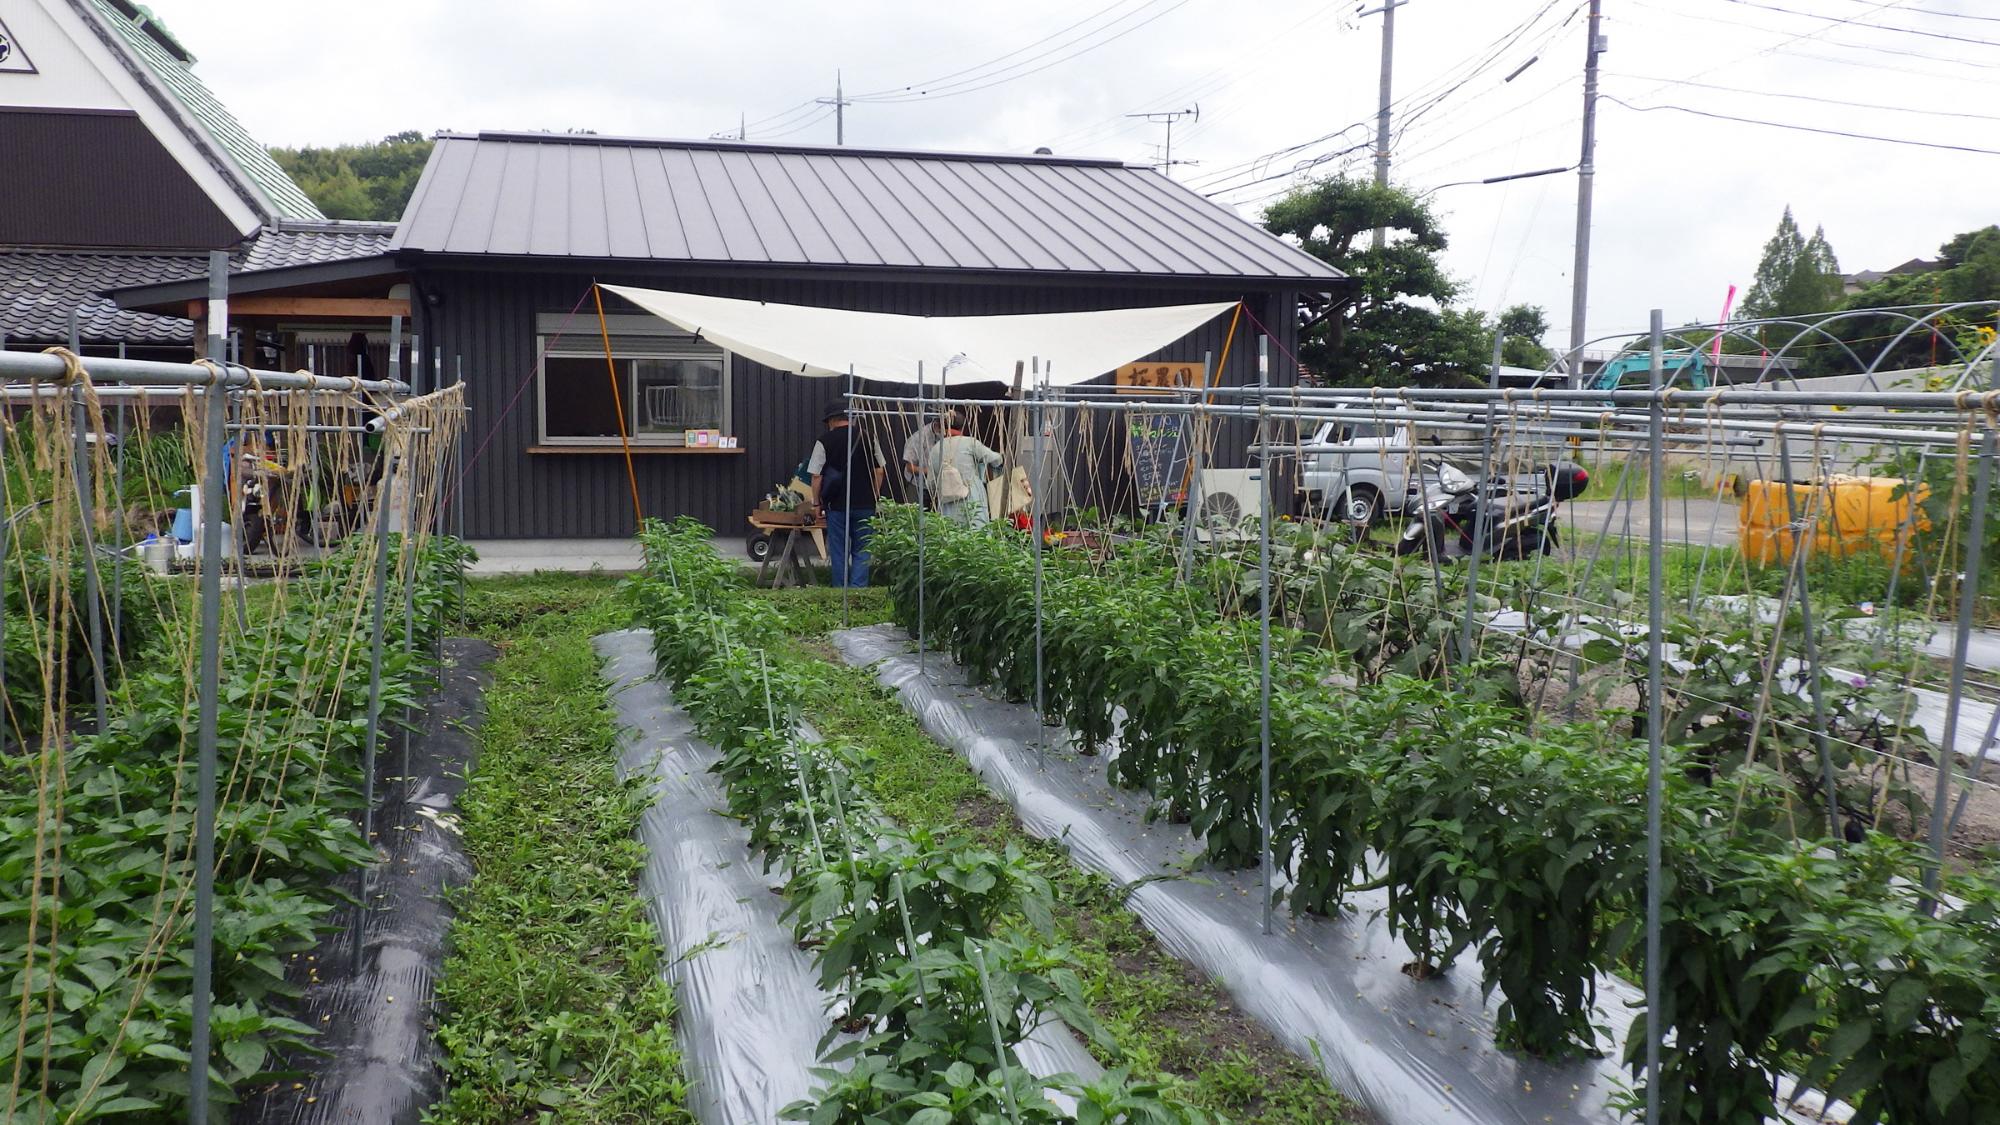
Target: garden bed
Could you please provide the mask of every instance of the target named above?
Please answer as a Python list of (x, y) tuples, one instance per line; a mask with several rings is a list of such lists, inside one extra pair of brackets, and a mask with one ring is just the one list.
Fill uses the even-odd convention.
[[(680, 999), (679, 1038), (685, 1054), (692, 1113), (705, 1125), (755, 1125), (776, 1121), (785, 1107), (809, 1097), (829, 1011), (837, 1010), (836, 996), (820, 987), (814, 960), (792, 939), (782, 895), (790, 873), (757, 855), (744, 823), (717, 812), (729, 804), (721, 780), (712, 770), (722, 754), (696, 734), (694, 721), (675, 704), (670, 689), (658, 679), (648, 631), (630, 630), (596, 637), (621, 730), (620, 773), (645, 785), (653, 798), (639, 827), (649, 858), (641, 878), (642, 891), (664, 947), (664, 971)], [(1101, 1072), (1086, 1050), (1059, 1024), (1048, 1024), (1020, 1047), (1021, 1063), (1038, 1076), (1071, 1073), (1093, 1081)]]
[[(1331, 919), (1280, 915), (1273, 935), (1264, 935), (1257, 873), (1219, 870), (1201, 864), (1202, 845), (1182, 826), (1147, 822), (1147, 801), (1140, 794), (1112, 789), (1103, 779), (1103, 757), (1078, 756), (1072, 735), (1037, 724), (1031, 706), (999, 702), (971, 687), (949, 657), (934, 653), (921, 671), (907, 634), (891, 626), (878, 626), (835, 634), (836, 647), (849, 663), (871, 668), (938, 740), (963, 754), (993, 791), (1013, 807), (1031, 834), (1063, 842), (1077, 863), (1131, 889), (1126, 900), (1167, 948), (1224, 985), (1244, 1008), (1277, 1033), (1292, 1050), (1319, 1063), (1335, 1086), (1353, 1095), (1388, 1125), (1450, 1121), (1598, 1123), (1618, 1120), (1609, 1103), (1620, 1085), (1614, 1066), (1596, 1059), (1552, 1064), (1500, 1052), (1492, 1046), (1497, 1010), (1481, 993), (1476, 966), (1462, 966), (1438, 979), (1418, 982), (1400, 971), (1410, 954), (1378, 918), (1387, 893), (1357, 894), (1351, 910)], [(1612, 985), (1606, 992), (1607, 1009), (1633, 998), (1632, 989)], [(1045, 761), (1036, 749), (1041, 738), (1049, 738)]]

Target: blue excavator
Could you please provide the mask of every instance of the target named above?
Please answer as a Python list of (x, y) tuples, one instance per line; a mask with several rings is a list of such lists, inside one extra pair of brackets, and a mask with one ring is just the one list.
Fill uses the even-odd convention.
[[(1611, 360), (1593, 376), (1589, 385), (1593, 390), (1647, 389), (1651, 381), (1651, 362), (1648, 352), (1622, 354)], [(1707, 389), (1711, 384), (1707, 364), (1697, 349), (1664, 352), (1662, 374), (1664, 386), (1676, 389)]]

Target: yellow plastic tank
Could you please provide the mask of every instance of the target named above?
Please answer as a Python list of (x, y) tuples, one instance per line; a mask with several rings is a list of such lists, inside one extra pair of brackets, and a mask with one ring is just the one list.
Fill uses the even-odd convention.
[[(1789, 560), (1805, 532), (1792, 526), (1794, 506), (1800, 521), (1811, 521), (1811, 552), (1839, 557), (1874, 549), (1888, 559), (1913, 503), (1920, 505), (1930, 492), (1925, 484), (1906, 491), (1904, 479), (1837, 475), (1818, 482), (1792, 484), (1789, 502), (1783, 481), (1750, 481), (1739, 508), (1740, 549), (1747, 560), (1761, 566)], [(1919, 510), (1915, 521), (1918, 530), (1928, 530), (1929, 524)]]

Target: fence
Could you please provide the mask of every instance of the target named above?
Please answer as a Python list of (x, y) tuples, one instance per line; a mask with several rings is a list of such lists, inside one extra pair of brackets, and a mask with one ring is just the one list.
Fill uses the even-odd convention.
[[(8, 1085), (0, 1118), (77, 1121), (150, 1110), (205, 1122), (250, 1078), (276, 1069), (311, 1037), (276, 1000), (304, 977), (304, 956), (325, 928), (344, 922), (358, 938), (373, 850), (376, 790), (393, 714), (416, 700), (455, 585), (458, 551), (436, 535), (446, 519), (465, 414), (461, 385), (412, 398), (405, 383), (256, 370), (221, 361), (225, 324), (209, 324), (211, 360), (190, 365), (0, 350), (7, 403), (0, 449), (0, 586), (0, 708), (6, 720), (0, 763), (0, 878), (7, 886), (0, 933), (0, 1071)], [(334, 880), (355, 871), (365, 880), (357, 905), (342, 901)], [(211, 308), (226, 307), (226, 284), (217, 266)]]
[[(920, 464), (910, 498), (924, 508), (948, 461), (977, 475), (1024, 465), (1036, 502), (1019, 513), (997, 486), (984, 504), (976, 481), (936, 514), (893, 508), (880, 532), (921, 661), (935, 644), (1088, 741), (1123, 739), (1106, 766), (1113, 782), (1153, 794), (1160, 816), (1193, 825), (1221, 864), (1261, 868), (1267, 929), (1282, 901), (1307, 914), (1340, 910), (1349, 887), (1390, 887), (1392, 923), (1424, 966), (1474, 950), (1498, 993), (1509, 1045), (1549, 1055), (1606, 1046), (1592, 1028), (1595, 979), (1628, 970), (1643, 977), (1646, 1001), (1626, 1041), (1646, 1121), (1792, 1113), (1804, 1100), (1857, 1119), (1972, 1121), (1991, 1100), (1956, 1052), (1979, 1058), (1995, 1035), (1980, 1007), (2000, 998), (2000, 981), (1982, 967), (2000, 939), (1990, 924), (1999, 890), (1979, 845), (2000, 840), (2000, 791), (1985, 775), (2000, 723), (2000, 637), (1981, 632), (1999, 604), (1985, 558), (1997, 537), (1988, 511), (2000, 451), (2000, 379), (1991, 338), (1953, 351), (1913, 389), (1873, 382), (1914, 332), (1991, 318), (1994, 306), (1877, 313), (1896, 328), (1871, 362), (1846, 340), (1856, 379), (1822, 384), (1783, 378), (1697, 390), (1661, 386), (1670, 337), (1654, 314), (1651, 387), (1614, 389), (1296, 389), (1268, 385), (1137, 396), (1110, 387), (1040, 388), (1024, 399), (945, 400), (946, 387), (903, 397), (853, 395), (854, 416), (885, 450), (925, 423), (962, 436)], [(1550, 501), (1560, 478), (1543, 470), (1558, 453), (1616, 472), (1602, 508)], [(1363, 461), (1402, 493), (1375, 497), (1360, 525), (1328, 516), (1354, 495)], [(1681, 330), (1683, 340), (1754, 333), (1759, 328), (1834, 334), (1823, 321)], [(1670, 504), (1707, 507), (1710, 535), (1671, 531)], [(1219, 435), (1254, 427), (1250, 469), (1219, 468), (1233, 451)], [(1358, 744), (1342, 730), (1366, 707), (1395, 714)], [(1027, 539), (992, 530), (986, 517), (1013, 516)], [(1720, 981), (1762, 982), (1738, 997), (1716, 996)], [(1367, 440), (1342, 440), (1342, 427), (1364, 427)]]

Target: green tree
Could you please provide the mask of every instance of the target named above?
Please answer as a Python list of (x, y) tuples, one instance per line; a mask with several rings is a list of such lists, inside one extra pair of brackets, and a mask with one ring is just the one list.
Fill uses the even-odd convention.
[[(1991, 326), (1990, 314), (1976, 310), (1933, 317), (1928, 328), (1908, 332), (1909, 322), (1898, 316), (1848, 318), (1828, 325), (1828, 332), (1839, 340), (1811, 339), (1801, 341), (1792, 351), (1806, 360), (1806, 369), (1813, 374), (1833, 374), (1857, 370), (1871, 364), (1883, 371), (1917, 369), (1955, 362), (1961, 348), (1968, 356), (1981, 345), (1976, 329)], [(1849, 310), (1883, 309), (1966, 302), (2000, 301), (2000, 225), (1957, 234), (1938, 249), (1938, 267), (1927, 272), (1892, 274), (1878, 279), (1847, 298), (1842, 307)]]
[(379, 142), (325, 147), (271, 148), (272, 157), (328, 216), (339, 219), (399, 220), (432, 149), (432, 142), (415, 130), (394, 133)]
[(1766, 243), (1751, 286), (1740, 309), (1746, 319), (1808, 316), (1833, 310), (1841, 299), (1843, 284), (1838, 263), (1821, 227), (1808, 239), (1803, 236), (1790, 208), (1786, 207), (1774, 236)]
[[(1491, 334), (1480, 313), (1449, 307), (1459, 290), (1437, 260), (1448, 240), (1431, 209), (1406, 191), (1338, 176), (1298, 188), (1267, 209), (1263, 225), (1356, 279), (1359, 287), (1301, 337), (1300, 359), (1335, 385), (1438, 385), (1482, 377), (1490, 358)], [(1382, 249), (1373, 249), (1369, 235), (1378, 226), (1391, 232)]]
[(1504, 336), (1502, 344), (1502, 363), (1509, 366), (1538, 369), (1545, 369), (1553, 362), (1554, 354), (1542, 341), (1549, 329), (1545, 310), (1535, 305), (1517, 304), (1501, 311), (1496, 324)]

